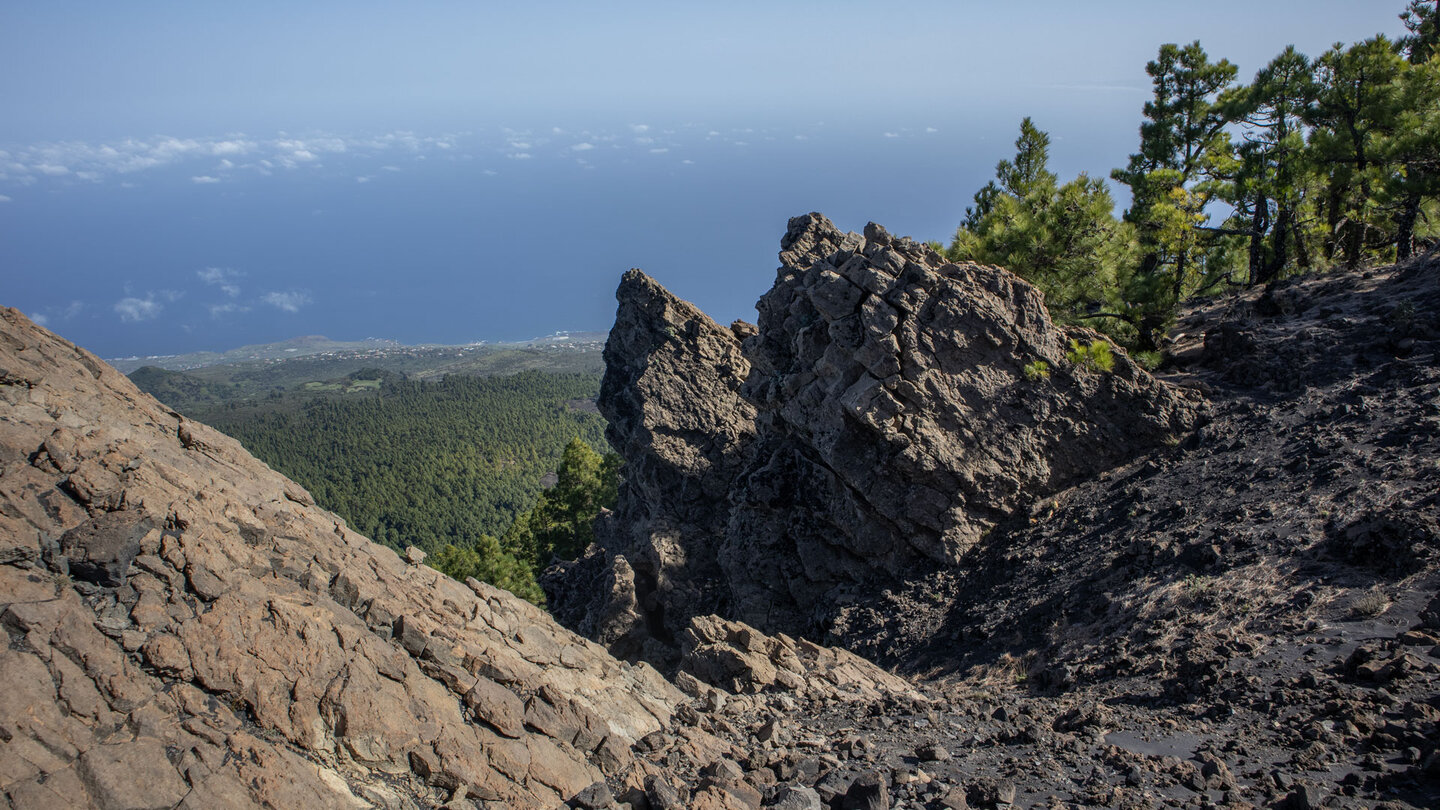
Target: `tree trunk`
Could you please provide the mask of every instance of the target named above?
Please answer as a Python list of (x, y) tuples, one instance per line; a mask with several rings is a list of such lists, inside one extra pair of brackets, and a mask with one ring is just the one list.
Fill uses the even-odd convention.
[(1397, 218), (1397, 261), (1402, 261), (1413, 256), (1415, 252), (1415, 226), (1420, 212), (1422, 199), (1420, 193), (1412, 191), (1405, 197), (1404, 206)]

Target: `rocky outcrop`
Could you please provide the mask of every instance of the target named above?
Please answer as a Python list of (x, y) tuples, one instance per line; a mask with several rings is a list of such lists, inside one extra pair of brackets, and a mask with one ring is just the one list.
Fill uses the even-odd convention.
[(747, 334), (746, 323), (722, 328), (689, 303), (675, 297), (642, 272), (633, 269), (624, 275), (617, 293), (619, 312), (604, 352), (607, 367), (598, 404), (608, 423), (606, 439), (627, 460), (617, 509), (596, 521), (599, 551), (546, 579), (552, 611), (564, 622), (627, 658), (665, 659), (696, 611), (678, 610), (666, 616), (670, 604), (728, 606), (724, 575), (716, 552), (724, 544), (729, 495), (754, 436), (755, 409), (739, 393), (751, 367), (740, 349), (740, 336)]
[(743, 623), (723, 620), (715, 616), (696, 617), (683, 635), (679, 682), (682, 688), (689, 686), (686, 676), (733, 693), (788, 692), (798, 697), (856, 703), (870, 703), (900, 699), (916, 704), (925, 700), (909, 682), (852, 653), (780, 634), (771, 637)]
[[(612, 425), (608, 436), (627, 463), (619, 504), (590, 556), (549, 578), (547, 587), (564, 618), (623, 654), (673, 664), (677, 640), (694, 616), (715, 612), (765, 630), (815, 637), (823, 633), (837, 606), (923, 570), (959, 566), (992, 528), (1030, 502), (1184, 435), (1197, 423), (1198, 402), (1158, 382), (1117, 348), (1109, 370), (1076, 359), (1073, 349), (1105, 342), (1096, 332), (1053, 325), (1035, 288), (1001, 268), (949, 263), (927, 247), (870, 224), (864, 234), (842, 233), (822, 215), (793, 218), (782, 242), (777, 283), (759, 302), (759, 324), (722, 328), (635, 270), (622, 280), (600, 406)], [(599, 584), (607, 597), (602, 604), (572, 583)]]
[(474, 580), (464, 585), (370, 542), (318, 507), (304, 490), (252, 458), (235, 441), (165, 409), (99, 360), (6, 309), (0, 311), (0, 623), (8, 637), (0, 656), (0, 800), (5, 807), (414, 807), (496, 801), (510, 807), (554, 807), (598, 782), (640, 787), (656, 769), (635, 759), (631, 745), (666, 726), (685, 697), (648, 666), (622, 663), (525, 602)]

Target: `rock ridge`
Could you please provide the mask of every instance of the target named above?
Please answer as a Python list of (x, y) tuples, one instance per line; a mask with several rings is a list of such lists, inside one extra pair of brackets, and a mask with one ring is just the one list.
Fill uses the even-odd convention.
[(714, 612), (770, 632), (822, 638), (839, 605), (921, 570), (960, 565), (990, 530), (1029, 503), (1162, 444), (1178, 442), (1202, 418), (1199, 397), (1160, 383), (1117, 348), (1113, 368), (1102, 372), (1067, 359), (1072, 346), (1105, 341), (1097, 332), (1052, 324), (1037, 289), (1001, 268), (946, 261), (926, 245), (893, 236), (873, 222), (860, 234), (842, 232), (826, 217), (815, 213), (791, 219), (783, 239), (775, 284), (758, 302), (759, 323), (722, 327), (635, 269), (622, 278), (599, 407), (612, 424), (607, 435), (627, 462), (617, 508), (601, 520), (597, 544), (586, 557), (545, 578), (557, 615), (622, 656), (673, 665), (680, 637), (694, 617)]

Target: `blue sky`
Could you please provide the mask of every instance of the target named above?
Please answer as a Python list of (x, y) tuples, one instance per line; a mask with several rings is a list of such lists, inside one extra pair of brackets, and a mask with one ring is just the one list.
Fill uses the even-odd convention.
[(1149, 88), (1144, 66), (1162, 42), (1201, 40), (1212, 56), (1232, 59), (1246, 78), (1288, 43), (1315, 55), (1334, 42), (1400, 32), (1400, 2), (1029, 3), (1022, 6), (967, 2), (695, 3), (82, 3), (58, 1), (0, 6), (0, 286), (0, 299), (105, 356), (213, 349), (310, 333), (456, 342), (608, 327), (614, 282), (627, 266), (641, 266), (721, 320), (746, 316), (773, 276), (775, 251), (786, 217), (817, 208), (851, 229), (871, 219), (921, 238), (948, 238), (971, 195), (1006, 154), (1019, 118), (1029, 114), (1055, 137), (1052, 165), (1062, 176), (1107, 174), (1131, 149)]

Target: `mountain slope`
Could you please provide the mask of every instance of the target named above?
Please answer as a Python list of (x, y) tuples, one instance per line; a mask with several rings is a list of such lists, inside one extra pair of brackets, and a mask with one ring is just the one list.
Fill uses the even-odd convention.
[(3, 787), (13, 807), (52, 806), (280, 807), (431, 806), (454, 796), (500, 801), (516, 807), (551, 807), (608, 775), (620, 782), (635, 763), (630, 744), (665, 725), (683, 696), (647, 667), (618, 663), (594, 645), (559, 628), (541, 611), (489, 586), (460, 584), (366, 540), (314, 505), (308, 494), (246, 454), (234, 440), (167, 410), (97, 359), (6, 309), (0, 317), (0, 618), (10, 643), (0, 654)]

